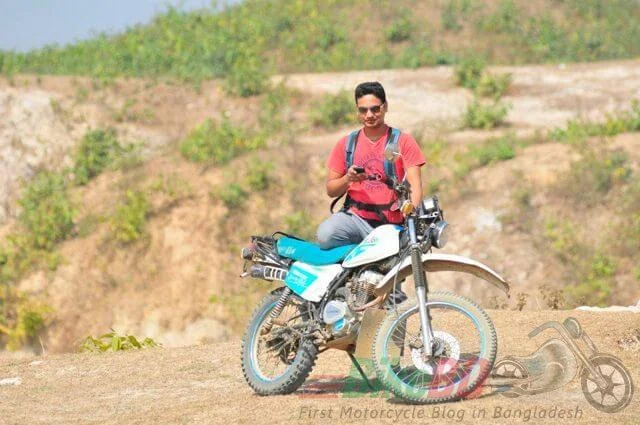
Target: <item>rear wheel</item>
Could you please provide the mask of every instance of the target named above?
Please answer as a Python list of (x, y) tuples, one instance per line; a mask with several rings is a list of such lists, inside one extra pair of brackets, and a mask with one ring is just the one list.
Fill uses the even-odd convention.
[(243, 339), (241, 355), (243, 374), (250, 387), (258, 394), (265, 395), (287, 394), (293, 392), (303, 384), (313, 367), (318, 353), (318, 349), (311, 339), (300, 336), (308, 318), (305, 302), (294, 294), (290, 295), (284, 308), (268, 332), (266, 330), (266, 323), (270, 313), (274, 308), (280, 298), (283, 287), (267, 295), (255, 310), (249, 323)]
[(494, 363), (497, 347), (497, 338), (494, 326), (485, 312), (478, 306), (468, 299), (452, 293), (433, 292), (429, 294), (427, 304), (434, 336), (433, 355), (427, 356), (422, 346), (420, 321), (418, 305), (395, 312), (390, 311), (379, 328), (373, 347), (373, 359), (378, 378), (386, 388), (402, 399), (420, 403), (436, 403), (463, 398), (473, 392), (488, 376)]

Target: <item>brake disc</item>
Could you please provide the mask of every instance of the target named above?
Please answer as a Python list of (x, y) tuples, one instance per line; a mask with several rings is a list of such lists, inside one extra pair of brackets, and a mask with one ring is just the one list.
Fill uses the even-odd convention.
[[(460, 344), (458, 340), (449, 333), (442, 331), (434, 331), (434, 350), (432, 356), (426, 356), (422, 347), (411, 347), (411, 354), (412, 362), (417, 369), (429, 375), (434, 375), (436, 371), (442, 374), (446, 374), (451, 371), (459, 359), (460, 355)], [(440, 359), (447, 360), (443, 363), (439, 364)]]

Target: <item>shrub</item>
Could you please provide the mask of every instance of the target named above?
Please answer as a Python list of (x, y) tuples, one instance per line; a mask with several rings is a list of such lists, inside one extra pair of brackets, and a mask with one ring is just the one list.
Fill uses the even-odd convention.
[(273, 163), (261, 161), (262, 160), (256, 158), (252, 161), (251, 161), (245, 175), (246, 182), (251, 189), (255, 191), (261, 191), (268, 188), (270, 181), (270, 173), (273, 169)]
[(386, 40), (392, 43), (398, 43), (404, 41), (409, 40), (415, 28), (409, 16), (406, 15), (396, 19), (386, 28), (385, 32), (385, 36)]
[(478, 85), (483, 74), (485, 66), (485, 61), (481, 58), (477, 56), (467, 56), (454, 68), (454, 72), (456, 83), (459, 86), (470, 89), (475, 89)]
[(233, 62), (229, 73), (226, 78), (224, 87), (227, 93), (243, 97), (247, 97), (257, 95), (265, 91), (269, 86), (269, 78), (264, 66), (265, 59), (256, 54), (250, 53), (248, 54), (240, 54), (238, 58)]
[(326, 95), (323, 99), (318, 102), (314, 103), (311, 113), (311, 119), (314, 125), (328, 127), (343, 124), (356, 122), (354, 101), (353, 94), (348, 91), (344, 90), (334, 95)]
[(23, 293), (12, 287), (3, 284), (0, 288), (0, 334), (4, 334), (0, 339), (7, 349), (12, 350), (17, 350), (24, 346), (34, 344), (36, 339), (48, 323), (52, 309), (45, 304), (33, 300)]
[(180, 150), (183, 156), (190, 161), (220, 165), (225, 164), (235, 157), (247, 151), (255, 150), (263, 146), (265, 142), (261, 136), (251, 135), (248, 130), (234, 125), (228, 118), (224, 117), (221, 122), (217, 123), (210, 119), (206, 119), (203, 123), (196, 127), (180, 144)]
[(596, 254), (591, 259), (589, 263), (586, 275), (576, 284), (567, 287), (567, 294), (574, 299), (574, 303), (601, 306), (605, 306), (609, 303), (612, 292), (612, 279), (615, 274), (616, 268), (615, 264), (612, 259), (601, 254)]
[(127, 190), (124, 203), (118, 206), (110, 221), (111, 230), (116, 240), (122, 243), (127, 244), (136, 241), (144, 234), (147, 216), (150, 210), (150, 204), (144, 192)]
[(248, 193), (238, 184), (232, 182), (231, 184), (224, 186), (217, 191), (217, 197), (221, 199), (226, 208), (230, 210), (237, 207), (241, 206), (248, 197)]
[(23, 195), (17, 202), (22, 208), (19, 219), (27, 231), (31, 246), (40, 249), (52, 250), (55, 244), (65, 239), (73, 231), (75, 211), (74, 207), (68, 195), (67, 184), (63, 176), (55, 173), (43, 172), (38, 174), (25, 189)]
[(496, 75), (485, 73), (481, 77), (476, 87), (475, 92), (478, 96), (492, 98), (496, 100), (500, 99), (508, 90), (512, 80), (512, 74), (506, 74)]
[(151, 348), (161, 346), (159, 343), (148, 337), (141, 341), (133, 335), (121, 335), (111, 328), (111, 332), (107, 333), (96, 338), (92, 336), (88, 336), (84, 339), (79, 348), (79, 352), (90, 352), (99, 353), (109, 351), (122, 351), (136, 349)]
[(105, 169), (111, 165), (117, 157), (121, 156), (124, 150), (118, 141), (116, 133), (114, 129), (109, 129), (105, 130), (92, 130), (87, 132), (83, 138), (76, 154), (74, 168), (75, 180), (76, 184), (83, 185), (101, 173)]
[(488, 130), (503, 125), (508, 112), (509, 106), (496, 101), (491, 104), (485, 104), (480, 102), (475, 98), (467, 107), (463, 117), (464, 128), (483, 129)]

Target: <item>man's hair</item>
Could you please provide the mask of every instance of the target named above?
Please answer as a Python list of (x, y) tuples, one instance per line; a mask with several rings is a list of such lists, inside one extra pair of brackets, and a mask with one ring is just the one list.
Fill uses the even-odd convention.
[(386, 103), (386, 96), (385, 91), (382, 85), (378, 82), (363, 82), (356, 87), (355, 92), (355, 98), (356, 104), (358, 99), (366, 95), (372, 94), (382, 101), (382, 103)]

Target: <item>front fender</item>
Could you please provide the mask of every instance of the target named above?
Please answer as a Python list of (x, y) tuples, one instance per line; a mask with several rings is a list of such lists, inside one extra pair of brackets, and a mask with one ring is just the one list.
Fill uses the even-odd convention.
[[(422, 262), (426, 272), (455, 271), (471, 274), (490, 283), (503, 291), (509, 297), (509, 285), (506, 280), (489, 267), (477, 261), (464, 257), (450, 254), (428, 253), (422, 255)], [(377, 296), (383, 295), (391, 290), (397, 273), (397, 282), (400, 282), (412, 274), (411, 258), (409, 256), (389, 271), (378, 284), (373, 292)]]

